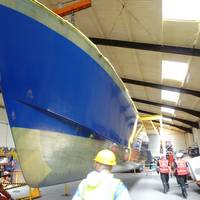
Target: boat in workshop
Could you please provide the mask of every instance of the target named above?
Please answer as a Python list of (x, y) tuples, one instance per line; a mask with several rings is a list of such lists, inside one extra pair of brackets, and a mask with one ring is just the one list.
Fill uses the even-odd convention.
[(3, 97), (8, 118), (21, 166), (26, 181), (31, 187), (36, 187), (62, 183), (82, 178), (93, 168), (92, 161), (96, 153), (103, 148), (114, 148), (119, 163), (124, 163), (126, 157), (129, 139), (137, 121), (137, 112), (125, 87), (109, 61), (104, 57), (93, 43), (83, 34), (71, 24), (48, 9), (40, 3), (34, 0), (0, 0), (0, 42), (0, 68)]

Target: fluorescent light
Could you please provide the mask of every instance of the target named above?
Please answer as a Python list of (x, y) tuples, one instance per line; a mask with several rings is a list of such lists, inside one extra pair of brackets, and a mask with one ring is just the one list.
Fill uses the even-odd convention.
[(177, 103), (179, 98), (180, 93), (171, 91), (163, 90), (162, 89), (161, 96), (162, 100), (170, 101), (175, 102)]
[(176, 80), (180, 82), (184, 82), (186, 76), (188, 71), (188, 63), (181, 62), (177, 62), (164, 60), (162, 62), (162, 79), (167, 79)]
[(175, 110), (170, 108), (162, 107), (161, 106), (161, 111), (164, 112), (172, 114), (174, 114)]
[(200, 20), (200, 14), (199, 10), (200, 6), (200, 1), (198, 0), (163, 0), (162, 3), (162, 11), (163, 19), (166, 20)]
[(161, 118), (165, 121), (172, 122), (172, 119), (170, 118), (163, 117)]

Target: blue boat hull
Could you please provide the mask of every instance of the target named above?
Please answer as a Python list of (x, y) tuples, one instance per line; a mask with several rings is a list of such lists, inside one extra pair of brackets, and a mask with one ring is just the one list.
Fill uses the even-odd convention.
[[(107, 147), (114, 142), (122, 147), (127, 146), (130, 135), (132, 131), (136, 116), (135, 112), (126, 94), (119, 86), (113, 78), (93, 55), (93, 51), (97, 51), (96, 49), (87, 51), (74, 42), (52, 28), (37, 20), (33, 16), (18, 10), (20, 6), (28, 7), (29, 12), (31, 12), (31, 6), (33, 3), (33, 14), (36, 7), (42, 7), (31, 1), (15, 0), (15, 6), (5, 5), (6, 0), (0, 0), (0, 18), (5, 20), (0, 20), (0, 26), (4, 28), (0, 32), (0, 63), (2, 90), (9, 121), (24, 175), (28, 183), (33, 186), (55, 184), (83, 177), (92, 167), (91, 160), (98, 150)], [(34, 180), (34, 175), (30, 175), (30, 166), (39, 165), (41, 179)], [(57, 148), (55, 152), (53, 143), (59, 140), (58, 147), (61, 140), (67, 144), (62, 147)], [(57, 167), (61, 166), (64, 159), (68, 160), (65, 166), (66, 170), (59, 173)], [(79, 163), (83, 159), (81, 166), (84, 169), (72, 168), (75, 163)], [(32, 159), (28, 159), (31, 153), (35, 154)], [(42, 152), (45, 147), (47, 153)], [(83, 144), (85, 140), (88, 145)], [(59, 162), (57, 157), (61, 157)], [(102, 59), (99, 53), (99, 59)], [(49, 11), (45, 11), (50, 15)]]

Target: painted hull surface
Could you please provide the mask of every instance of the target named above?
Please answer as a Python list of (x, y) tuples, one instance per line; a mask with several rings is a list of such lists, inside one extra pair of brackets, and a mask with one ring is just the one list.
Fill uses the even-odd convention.
[[(66, 182), (84, 177), (86, 173), (92, 169), (92, 160), (99, 149), (108, 148), (114, 143), (118, 144), (122, 148), (127, 146), (128, 140), (132, 131), (136, 116), (136, 112), (129, 96), (123, 84), (115, 72), (112, 66), (109, 62), (88, 39), (73, 26), (34, 0), (0, 0), (0, 18), (5, 20), (0, 20), (0, 26), (4, 28), (0, 30), (0, 67), (3, 96), (9, 121), (23, 172), (27, 183), (33, 186), (42, 186)], [(119, 153), (119, 161), (122, 160)]]

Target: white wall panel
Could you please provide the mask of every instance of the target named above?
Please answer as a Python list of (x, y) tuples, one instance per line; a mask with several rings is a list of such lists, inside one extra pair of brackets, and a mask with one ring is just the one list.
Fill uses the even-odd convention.
[(194, 145), (196, 145), (200, 147), (200, 129), (193, 128), (192, 130), (193, 134), (194, 141)]
[(187, 147), (190, 147), (194, 145), (194, 141), (193, 134), (187, 133), (187, 137), (186, 135), (187, 141)]
[(198, 135), (197, 133), (198, 142), (199, 150), (200, 148), (200, 129), (198, 129)]
[(153, 156), (159, 156), (160, 154), (160, 135), (156, 134), (150, 134), (152, 135), (148, 135), (149, 139), (149, 149), (151, 152)]
[(4, 146), (9, 147), (15, 147), (13, 139), (8, 122), (5, 110), (4, 109), (0, 109), (0, 147)]

